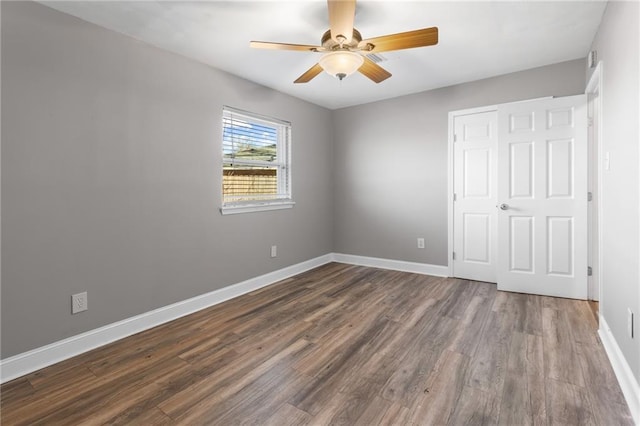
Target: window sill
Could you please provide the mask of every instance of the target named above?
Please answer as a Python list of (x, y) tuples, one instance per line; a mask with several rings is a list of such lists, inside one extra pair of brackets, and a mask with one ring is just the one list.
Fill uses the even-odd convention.
[(293, 208), (296, 202), (290, 201), (280, 201), (276, 202), (272, 202), (261, 204), (251, 204), (231, 205), (220, 208), (220, 211), (222, 215), (238, 214), (243, 213), (250, 213), (254, 212), (287, 209)]

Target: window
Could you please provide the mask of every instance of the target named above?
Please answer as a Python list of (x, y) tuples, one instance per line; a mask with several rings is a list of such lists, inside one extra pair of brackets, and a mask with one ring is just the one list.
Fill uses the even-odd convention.
[(223, 203), (221, 210), (222, 214), (238, 213), (285, 208), (290, 208), (294, 204), (291, 197), (291, 176), (290, 157), (291, 127), (290, 123), (227, 107), (223, 107), (222, 161), (223, 179), (222, 185)]

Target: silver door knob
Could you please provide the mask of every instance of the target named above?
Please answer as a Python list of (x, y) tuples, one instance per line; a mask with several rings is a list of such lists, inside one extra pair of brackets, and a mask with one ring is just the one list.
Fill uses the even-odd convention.
[(505, 203), (501, 204), (500, 203), (499, 208), (502, 210), (508, 210), (509, 208), (508, 204), (503, 204)]

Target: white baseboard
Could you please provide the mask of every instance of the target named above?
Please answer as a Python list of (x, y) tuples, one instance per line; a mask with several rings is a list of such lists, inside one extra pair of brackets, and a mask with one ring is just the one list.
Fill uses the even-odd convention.
[(604, 347), (626, 400), (636, 425), (640, 425), (640, 386), (634, 375), (617, 342), (606, 322), (602, 314), (599, 318), (599, 334)]
[(13, 356), (0, 361), (0, 384), (9, 381), (107, 344), (212, 306), (333, 261), (350, 264), (446, 277), (449, 269), (443, 266), (342, 254), (331, 253), (306, 261), (229, 286), (132, 317)]
[(438, 276), (443, 277), (447, 277), (449, 271), (447, 266), (434, 265), (421, 263), (402, 261), (345, 254), (333, 253), (332, 259), (337, 262), (370, 267), (422, 274)]
[(77, 335), (4, 359), (0, 361), (0, 384), (80, 354), (134, 334), (154, 327), (258, 289), (330, 262), (333, 260), (331, 253), (309, 260), (195, 297), (163, 307)]

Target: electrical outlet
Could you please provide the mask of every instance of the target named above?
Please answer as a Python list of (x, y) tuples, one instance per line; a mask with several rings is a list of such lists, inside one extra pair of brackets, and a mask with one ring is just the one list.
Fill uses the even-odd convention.
[(631, 338), (635, 337), (634, 336), (634, 329), (633, 324), (634, 326), (634, 315), (630, 308), (628, 308), (628, 317), (627, 326), (628, 336)]
[(270, 254), (271, 258), (273, 258), (277, 257), (277, 246), (272, 244)]
[(71, 296), (72, 302), (72, 314), (76, 314), (80, 312), (88, 310), (87, 291), (82, 293), (75, 294)]
[(417, 241), (417, 248), (422, 249), (426, 248), (425, 247), (425, 239), (423, 238), (418, 238)]

